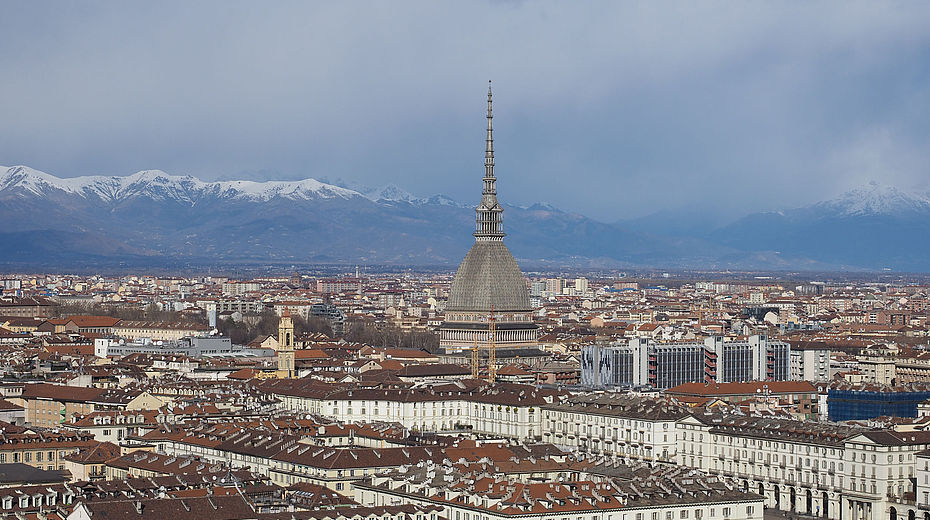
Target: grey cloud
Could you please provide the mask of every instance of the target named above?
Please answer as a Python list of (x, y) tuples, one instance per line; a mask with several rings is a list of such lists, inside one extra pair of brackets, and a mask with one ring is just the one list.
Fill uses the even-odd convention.
[(467, 201), (476, 198), (481, 172), (484, 83), (495, 80), (499, 175), (503, 200), (526, 203), (541, 200), (607, 220), (686, 206), (729, 214), (812, 202), (876, 177), (906, 186), (927, 177), (930, 61), (930, 11), (909, 3), (837, 2), (792, 3), (778, 2), (203, 2), (52, 2), (7, 4), (0, 20), (0, 110), (6, 122), (0, 129), (0, 164), (26, 164), (58, 175), (127, 174), (147, 167), (210, 178), (277, 172), (282, 178), (313, 177), (343, 178), (369, 184), (394, 183), (422, 196), (442, 192)]

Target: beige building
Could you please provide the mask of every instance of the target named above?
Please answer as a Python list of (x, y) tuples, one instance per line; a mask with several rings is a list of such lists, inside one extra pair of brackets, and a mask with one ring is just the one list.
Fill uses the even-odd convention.
[(40, 435), (36, 433), (4, 433), (0, 445), (0, 464), (15, 463), (23, 463), (39, 469), (53, 471), (65, 469), (65, 457), (96, 444), (90, 436), (74, 432), (44, 432)]
[(197, 323), (176, 323), (122, 320), (112, 328), (113, 333), (120, 337), (132, 340), (146, 338), (156, 341), (173, 341), (186, 337), (204, 335), (210, 331), (210, 327)]
[(72, 421), (74, 417), (87, 415), (97, 410), (153, 410), (165, 405), (163, 401), (146, 392), (117, 389), (74, 387), (49, 384), (30, 384), (25, 387), (22, 395), (15, 399), (21, 401), (26, 410), (26, 421), (28, 425), (44, 427), (56, 427)]

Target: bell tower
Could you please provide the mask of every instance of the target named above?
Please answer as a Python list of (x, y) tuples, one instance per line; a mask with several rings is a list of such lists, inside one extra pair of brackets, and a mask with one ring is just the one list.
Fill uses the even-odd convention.
[(294, 377), (294, 361), (295, 357), (294, 350), (294, 330), (293, 321), (289, 310), (286, 306), (279, 321), (277, 358), (277, 376), (280, 378), (290, 378)]

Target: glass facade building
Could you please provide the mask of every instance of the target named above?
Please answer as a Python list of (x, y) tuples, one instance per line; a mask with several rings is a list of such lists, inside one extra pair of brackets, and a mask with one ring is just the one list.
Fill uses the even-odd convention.
[(827, 397), (828, 416), (831, 421), (864, 420), (882, 416), (905, 417), (917, 418), (917, 404), (930, 398), (930, 390), (926, 389), (911, 391), (904, 388), (875, 390), (855, 389), (836, 389), (830, 388)]

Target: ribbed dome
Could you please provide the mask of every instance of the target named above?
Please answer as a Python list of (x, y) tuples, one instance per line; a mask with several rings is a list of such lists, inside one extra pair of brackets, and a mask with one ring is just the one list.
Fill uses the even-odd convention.
[(495, 313), (512, 311), (523, 312), (532, 311), (529, 300), (525, 279), (512, 255), (501, 240), (478, 240), (467, 253), (455, 276), (446, 308), (447, 311), (471, 311), (490, 312), (493, 303)]

